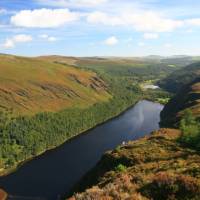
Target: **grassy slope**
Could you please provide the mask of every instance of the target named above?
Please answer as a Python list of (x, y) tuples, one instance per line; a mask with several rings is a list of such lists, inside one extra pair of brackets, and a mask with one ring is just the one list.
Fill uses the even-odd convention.
[[(120, 199), (125, 200), (125, 199), (144, 200), (162, 200), (177, 199), (181, 200), (192, 199), (199, 199), (200, 195), (200, 157), (196, 151), (183, 147), (177, 144), (176, 139), (180, 134), (179, 131), (172, 129), (162, 129), (157, 131), (150, 136), (136, 141), (130, 142), (127, 144), (117, 148), (114, 151), (106, 153), (96, 167), (84, 177), (78, 188), (79, 192), (89, 187), (85, 192), (77, 194), (70, 198), (70, 200), (75, 200), (92, 199), (99, 200), (103, 199), (110, 200)], [(123, 168), (116, 167), (120, 165), (120, 164), (124, 166)]]
[(68, 65), (66, 66), (33, 58), (28, 58), (5, 55), (0, 55), (0, 107), (9, 109), (12, 108), (16, 114), (32, 114), (44, 111), (56, 111), (72, 106), (85, 107), (95, 103), (108, 100), (111, 96), (106, 92), (107, 87), (104, 81), (97, 77), (95, 73), (75, 68)]

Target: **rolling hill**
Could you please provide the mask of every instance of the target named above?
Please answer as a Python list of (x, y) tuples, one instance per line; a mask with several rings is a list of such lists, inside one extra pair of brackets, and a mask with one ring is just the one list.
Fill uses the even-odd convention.
[[(37, 59), (54, 63), (58, 63), (64, 65), (72, 65), (80, 68), (94, 71), (101, 75), (106, 76), (110, 76), (120, 78), (124, 77), (136, 83), (141, 82), (147, 80), (152, 80), (154, 81), (162, 79), (166, 77), (171, 73), (184, 67), (185, 67), (185, 62), (182, 62), (181, 59), (171, 58), (165, 59), (167, 58), (158, 58), (154, 56), (146, 57), (69, 57), (54, 55), (47, 56), (41, 56), (37, 58)], [(186, 57), (185, 60), (190, 64), (194, 62), (191, 57)]]
[(12, 109), (15, 114), (32, 114), (45, 111), (58, 111), (68, 107), (87, 107), (98, 102), (103, 102), (108, 100), (111, 96), (107, 91), (107, 84), (94, 73), (84, 70), (78, 69), (69, 65), (63, 65), (34, 58), (29, 58), (6, 55), (0, 55), (0, 107), (3, 109)]

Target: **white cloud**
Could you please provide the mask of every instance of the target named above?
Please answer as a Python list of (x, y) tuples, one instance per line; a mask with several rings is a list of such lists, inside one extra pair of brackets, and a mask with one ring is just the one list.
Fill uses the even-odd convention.
[(106, 13), (102, 12), (95, 12), (89, 13), (87, 17), (87, 21), (90, 23), (97, 24), (109, 25), (116, 26), (126, 26), (133, 27), (136, 31), (147, 32), (145, 31), (152, 32), (169, 32), (174, 30), (175, 29), (184, 25), (184, 22), (180, 20), (176, 20), (165, 18), (159, 15), (155, 12), (150, 12), (138, 11), (140, 12), (133, 13), (127, 12), (123, 14), (115, 15), (110, 15)]
[(114, 26), (119, 25), (123, 25), (123, 23), (122, 19), (121, 19), (117, 16), (110, 16), (107, 14), (103, 12), (95, 11), (96, 12), (89, 13), (87, 17), (87, 22), (95, 24), (101, 24)]
[(47, 34), (43, 34), (38, 36), (40, 37), (38, 38), (47, 39), (49, 36)]
[(39, 35), (39, 38), (41, 38), (47, 41), (52, 42), (54, 42), (58, 39), (56, 37), (50, 36), (46, 34), (41, 34), (43, 35)]
[(158, 39), (159, 37), (160, 36), (156, 33), (146, 33), (143, 35), (144, 39)]
[(7, 10), (2, 8), (0, 8), (0, 15), (3, 14), (7, 14)]
[(171, 48), (173, 45), (169, 43), (167, 43), (163, 45), (165, 46), (163, 47), (167, 48)]
[(144, 42), (140, 42), (139, 41), (138, 46), (142, 47), (146, 45), (145, 44)]
[(48, 37), (48, 41), (51, 42), (53, 42), (57, 40), (57, 38), (52, 36), (50, 37)]
[(124, 42), (129, 44), (130, 43), (134, 42), (133, 41), (133, 39), (134, 38), (130, 37), (126, 39), (125, 38)]
[(110, 37), (104, 41), (104, 44), (111, 46), (115, 46), (114, 45), (118, 44), (119, 41), (118, 40), (115, 36), (111, 36), (113, 37)]
[(153, 12), (144, 12), (146, 13), (126, 16), (129, 23), (132, 23), (133, 27), (138, 31), (142, 31), (157, 32), (168, 32), (172, 31), (177, 28), (182, 26), (183, 24), (183, 22), (181, 21), (164, 18)]
[(15, 36), (11, 39), (15, 42), (18, 43), (20, 43), (28, 42), (32, 41), (32, 37), (30, 35), (20, 34)]
[(186, 33), (193, 33), (195, 31), (192, 29), (188, 29), (187, 31), (186, 29)]
[(0, 8), (0, 15), (6, 15), (15, 14), (16, 12), (12, 10), (8, 10), (4, 8)]
[(12, 48), (16, 47), (15, 46), (15, 44), (13, 40), (11, 39), (6, 39), (6, 40), (2, 46), (7, 49)]
[(68, 2), (72, 2), (81, 4), (92, 5), (96, 5), (104, 3), (105, 3), (109, 0), (71, 0)]
[(19, 12), (15, 15), (11, 17), (11, 24), (15, 25), (15, 26), (31, 28), (55, 28), (66, 24), (67, 23), (78, 20), (79, 18), (79, 14), (74, 12), (72, 12), (68, 9), (48, 9), (42, 8), (44, 9), (28, 10), (24, 10)]
[(17, 43), (24, 43), (32, 41), (33, 39), (30, 35), (20, 34), (18, 35), (16, 35), (10, 38), (7, 38), (2, 46), (5, 48), (14, 48)]
[(78, 6), (90, 7), (97, 6), (101, 4), (103, 4), (109, 1), (110, 0), (36, 0), (39, 4), (44, 5), (52, 6), (57, 7), (65, 7), (76, 6), (80, 7)]
[(185, 20), (186, 24), (194, 26), (200, 26), (200, 18), (195, 18), (191, 19)]

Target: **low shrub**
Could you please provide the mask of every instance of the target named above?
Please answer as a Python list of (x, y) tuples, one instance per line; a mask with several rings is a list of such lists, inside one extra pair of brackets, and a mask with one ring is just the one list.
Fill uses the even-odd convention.
[(155, 175), (152, 182), (144, 187), (142, 191), (143, 194), (149, 198), (152, 198), (158, 200), (187, 200), (191, 199), (195, 200), (200, 199), (200, 186), (198, 180), (194, 178), (189, 176), (168, 174), (169, 173), (163, 172)]
[(120, 172), (124, 172), (128, 169), (127, 168), (125, 165), (121, 164), (119, 164), (116, 168), (115, 166), (115, 171)]
[(190, 110), (187, 110), (184, 114), (184, 115), (180, 123), (180, 127), (179, 127), (182, 132), (182, 134), (180, 138), (179, 137), (179, 142), (180, 142), (196, 149), (200, 150), (200, 122), (195, 118)]

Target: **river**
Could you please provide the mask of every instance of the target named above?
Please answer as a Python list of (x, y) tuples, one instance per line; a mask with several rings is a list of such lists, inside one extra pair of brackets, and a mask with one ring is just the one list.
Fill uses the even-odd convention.
[(9, 175), (0, 178), (0, 187), (6, 190), (10, 194), (16, 197), (12, 199), (29, 200), (35, 199), (48, 200), (56, 200), (58, 196), (63, 194), (70, 190), (71, 187), (89, 170), (97, 163), (105, 151), (113, 149), (124, 141), (134, 140), (142, 137), (148, 134), (152, 131), (159, 128), (160, 113), (163, 108), (163, 106), (159, 104), (144, 100), (137, 103), (136, 105), (117, 117), (68, 141), (59, 147), (44, 154), (26, 163), (15, 172)]

